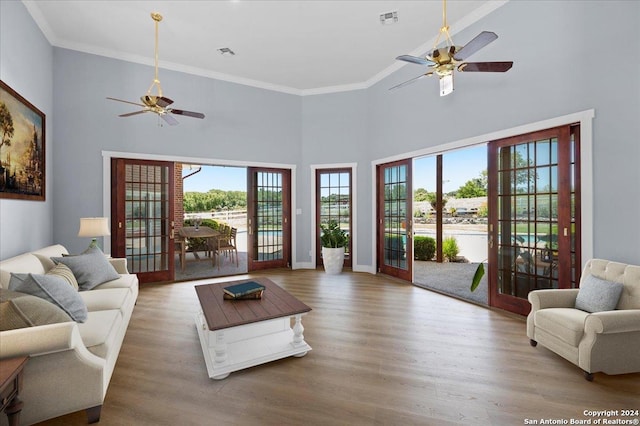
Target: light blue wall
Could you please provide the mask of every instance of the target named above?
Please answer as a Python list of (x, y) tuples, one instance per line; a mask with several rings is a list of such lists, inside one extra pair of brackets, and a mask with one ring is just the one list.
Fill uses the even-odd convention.
[[(557, 1), (551, 2), (511, 1), (475, 25), (454, 36), (454, 41), (463, 44), (483, 30), (495, 31), (500, 38), (469, 59), (478, 61), (514, 60), (514, 68), (505, 74), (479, 73), (456, 74), (456, 91), (451, 95), (439, 98), (437, 80), (426, 78), (392, 93), (388, 88), (421, 74), (422, 67), (410, 64), (367, 90), (365, 98), (358, 91), (339, 95), (340, 102), (334, 102), (338, 94), (304, 100), (304, 134), (311, 134), (305, 141), (330, 132), (332, 127), (324, 117), (350, 117), (358, 107), (366, 111), (364, 147), (360, 138), (355, 138), (352, 146), (362, 148), (359, 153), (359, 235), (371, 233), (371, 162), (507, 129), (591, 109), (596, 110), (593, 125), (593, 179), (594, 209), (593, 250), (595, 256), (640, 264), (640, 223), (637, 219), (640, 205), (640, 2), (622, 1)], [(349, 152), (343, 140), (324, 138), (323, 152)], [(359, 246), (359, 262), (366, 262), (372, 241), (364, 238)], [(314, 124), (313, 115), (323, 118)], [(357, 121), (354, 125), (358, 130), (362, 124)], [(308, 104), (314, 105), (308, 114)]]
[[(311, 187), (312, 172), (311, 166), (321, 167), (326, 165), (359, 163), (358, 169), (367, 166), (362, 160), (367, 150), (366, 128), (367, 124), (367, 92), (359, 91), (306, 97), (303, 99), (302, 118), (303, 137), (301, 165), (298, 181), (299, 190), (298, 202), (304, 213), (298, 217), (300, 227), (304, 233), (297, 238), (303, 238), (304, 244), (299, 240), (297, 246), (298, 262), (316, 262), (309, 257), (312, 215), (316, 214), (311, 211), (312, 200), (315, 195)], [(357, 234), (358, 247), (370, 247), (371, 241), (370, 232), (356, 220), (354, 233)], [(370, 249), (359, 251), (353, 265), (371, 265)], [(369, 191), (358, 191), (358, 199), (353, 201), (360, 205), (371, 205), (367, 195)], [(354, 180), (360, 178), (358, 174), (353, 176)], [(370, 228), (370, 219), (365, 222)]]
[(21, 2), (17, 1), (0, 1), (0, 79), (44, 113), (46, 117), (45, 139), (46, 181), (46, 202), (8, 199), (0, 199), (0, 260), (29, 250), (51, 244), (53, 231), (53, 209), (54, 167), (51, 160), (56, 147), (55, 139), (53, 135), (54, 112), (52, 93), (52, 63), (53, 49), (41, 32)]
[(471, 60), (514, 60), (514, 68), (505, 74), (457, 74), (455, 94), (442, 99), (437, 96), (437, 82), (424, 79), (401, 93), (389, 97), (386, 88), (419, 74), (416, 66), (407, 66), (371, 89), (371, 116), (373, 156), (379, 158), (399, 152), (388, 140), (397, 140), (407, 152), (425, 146), (436, 145), (589, 109), (595, 109), (593, 137), (594, 256), (640, 264), (640, 223), (637, 219), (640, 208), (640, 71), (640, 2), (622, 1), (557, 1), (551, 2), (511, 1), (474, 26), (455, 36), (454, 40), (469, 40), (483, 29), (495, 31), (500, 38), (473, 56)]
[(300, 158), (301, 144), (301, 97), (160, 69), (160, 74), (164, 95), (174, 100), (173, 106), (182, 109), (203, 112), (207, 118), (203, 120), (186, 117), (177, 117), (181, 124), (176, 126), (158, 126), (158, 117), (152, 114), (121, 119), (118, 114), (136, 111), (138, 106), (106, 100), (107, 96), (132, 101), (139, 101), (139, 97), (145, 94), (153, 76), (153, 68), (60, 48), (54, 51), (54, 93), (56, 100), (56, 138), (62, 142), (54, 154), (54, 163), (57, 167), (57, 183), (53, 195), (56, 201), (54, 213), (55, 223), (54, 240), (63, 242), (71, 251), (81, 249), (87, 244), (76, 237), (80, 217), (102, 215), (103, 162), (102, 151), (149, 154), (158, 156), (232, 160), (240, 160), (253, 163), (297, 164)]
[[(295, 252), (299, 262), (311, 262), (311, 165), (357, 162), (358, 197), (358, 265), (372, 267), (372, 162), (526, 124), (594, 108), (593, 135), (594, 255), (640, 265), (640, 221), (636, 220), (640, 209), (640, 50), (640, 1), (511, 1), (453, 38), (461, 45), (482, 30), (495, 31), (501, 38), (470, 58), (477, 61), (514, 60), (514, 68), (506, 74), (456, 74), (456, 91), (448, 97), (438, 97), (436, 80), (426, 79), (390, 94), (387, 88), (420, 74), (420, 66), (408, 65), (369, 89), (335, 94), (299, 97), (163, 70), (160, 75), (166, 95), (176, 100), (176, 107), (206, 112), (206, 121), (182, 118), (183, 126), (157, 128), (155, 116), (120, 119), (116, 115), (129, 110), (127, 105), (105, 100), (106, 95), (134, 100), (149, 86), (153, 68), (62, 49), (50, 49), (20, 3), (2, 1), (2, 47), (0, 59), (2, 78), (46, 112), (50, 128), (55, 108), (53, 133), (48, 130), (48, 144), (55, 147), (49, 171), (54, 170), (47, 203), (11, 202), (11, 212), (2, 201), (0, 258), (54, 241), (79, 249), (86, 245), (76, 237), (78, 218), (102, 213), (102, 150), (292, 164), (297, 166), (296, 199), (302, 214), (296, 216), (298, 227)], [(45, 230), (31, 233), (34, 221)], [(7, 40), (20, 39), (18, 49)], [(27, 63), (15, 65), (14, 56)], [(56, 97), (52, 109), (51, 86)]]

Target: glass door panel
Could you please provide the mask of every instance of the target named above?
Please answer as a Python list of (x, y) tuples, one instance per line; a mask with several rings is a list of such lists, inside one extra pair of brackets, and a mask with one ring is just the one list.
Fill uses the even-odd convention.
[(249, 168), (248, 219), (248, 269), (252, 270), (290, 266), (290, 170)]
[(575, 211), (577, 198), (576, 185), (572, 185), (579, 177), (570, 154), (575, 148), (575, 139), (570, 137), (570, 126), (535, 133), (492, 142), (490, 146), (490, 181), (496, 184), (489, 186), (490, 202), (490, 290), (492, 294), (490, 304), (524, 314), (528, 313), (529, 307), (527, 297), (530, 290), (548, 288), (575, 288), (575, 278), (579, 273), (574, 241), (579, 234), (578, 220), (571, 219), (570, 212)]
[(114, 256), (126, 257), (129, 271), (138, 275), (141, 282), (169, 281), (173, 279), (174, 258), (173, 254), (173, 163), (138, 160), (114, 159), (112, 163), (112, 178), (115, 191), (113, 199), (112, 229), (117, 229), (112, 234), (112, 244)]
[[(325, 224), (332, 220), (336, 221), (343, 230), (350, 236), (351, 234), (351, 207), (352, 203), (351, 192), (352, 179), (350, 167), (345, 169), (320, 169), (316, 170), (316, 204), (317, 208), (316, 217), (316, 222), (318, 225), (316, 231), (316, 266), (322, 266), (322, 255), (320, 235), (321, 235), (320, 224)], [(351, 250), (352, 241), (350, 237), (348, 245), (345, 249), (345, 255), (344, 266), (348, 267), (352, 267)]]
[(411, 163), (409, 159), (398, 162), (382, 165), (378, 169), (378, 258), (379, 270), (384, 273), (410, 281), (412, 277), (412, 212)]

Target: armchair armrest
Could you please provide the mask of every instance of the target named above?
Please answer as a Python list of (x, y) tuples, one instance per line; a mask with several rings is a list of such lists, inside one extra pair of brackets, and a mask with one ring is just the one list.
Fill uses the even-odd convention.
[(129, 272), (127, 268), (127, 259), (125, 258), (108, 258), (109, 261), (116, 271), (120, 274), (129, 274)]
[(631, 309), (629, 310), (621, 310), (607, 311), (594, 313), (588, 316), (585, 321), (585, 333), (607, 334), (629, 332), (640, 332), (640, 309)]
[(528, 299), (532, 306), (532, 311), (548, 308), (572, 308), (575, 306), (575, 302), (579, 289), (543, 289), (541, 290), (536, 290), (529, 292)]

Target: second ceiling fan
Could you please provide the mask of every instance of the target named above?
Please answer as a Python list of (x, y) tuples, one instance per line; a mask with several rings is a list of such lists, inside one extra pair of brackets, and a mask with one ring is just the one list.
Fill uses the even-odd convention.
[[(440, 86), (440, 96), (449, 95), (453, 90), (453, 75), (455, 70), (462, 72), (506, 72), (513, 66), (513, 61), (491, 62), (464, 62), (468, 57), (498, 38), (495, 33), (487, 31), (482, 32), (464, 46), (455, 46), (450, 36), (446, 16), (446, 0), (443, 0), (443, 25), (434, 44), (433, 50), (424, 57), (405, 55), (399, 56), (395, 59), (415, 64), (428, 66), (430, 70), (426, 73), (392, 87), (388, 90), (399, 89), (422, 78), (434, 75), (438, 75)], [(447, 46), (440, 48), (436, 48), (443, 34), (446, 38)]]
[[(203, 113), (183, 110), (168, 107), (173, 103), (173, 100), (163, 96), (162, 88), (158, 76), (158, 23), (162, 20), (162, 16), (155, 12), (150, 14), (155, 23), (155, 76), (153, 81), (146, 94), (140, 97), (141, 103), (133, 102), (110, 97), (107, 97), (107, 99), (140, 106), (144, 109), (119, 115), (119, 117), (127, 117), (148, 112), (152, 112), (157, 114), (161, 118), (170, 125), (177, 125), (178, 121), (171, 114), (186, 116), (203, 119), (205, 117)], [(157, 94), (151, 93), (155, 86), (157, 90)]]

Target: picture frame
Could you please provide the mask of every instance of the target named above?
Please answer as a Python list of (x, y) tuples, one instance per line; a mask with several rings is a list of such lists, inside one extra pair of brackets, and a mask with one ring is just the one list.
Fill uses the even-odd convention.
[(0, 199), (19, 199), (37, 201), (45, 201), (46, 193), (46, 171), (45, 140), (46, 115), (0, 79)]

